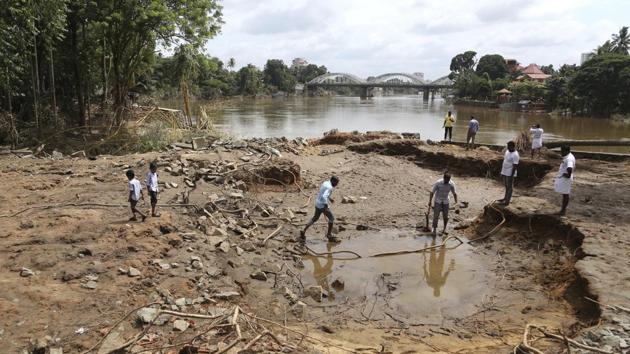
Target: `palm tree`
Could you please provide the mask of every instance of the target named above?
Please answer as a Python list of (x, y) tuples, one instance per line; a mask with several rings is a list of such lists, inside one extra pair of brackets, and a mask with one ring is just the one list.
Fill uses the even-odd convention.
[(625, 26), (620, 29), (618, 34), (612, 34), (612, 51), (615, 53), (628, 55), (630, 46), (630, 36), (628, 32), (628, 28), (629, 27)]
[(236, 62), (234, 58), (233, 57), (229, 59), (227, 65), (230, 69), (234, 69), (235, 65), (236, 67)]
[(593, 51), (593, 54), (598, 55), (610, 53), (614, 52), (613, 51), (613, 45), (610, 40), (608, 40), (605, 42)]

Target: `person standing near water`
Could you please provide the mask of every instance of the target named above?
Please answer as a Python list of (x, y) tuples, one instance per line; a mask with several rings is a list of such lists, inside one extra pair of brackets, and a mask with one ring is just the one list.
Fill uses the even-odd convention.
[(567, 206), (568, 206), (571, 189), (573, 178), (573, 173), (575, 168), (576, 160), (574, 156), (570, 151), (570, 146), (561, 146), (561, 153), (563, 160), (560, 166), (558, 175), (555, 180), (554, 186), (554, 190), (562, 195), (562, 206), (559, 215), (565, 215)]
[(437, 229), (439, 218), (439, 214), (442, 213), (443, 219), (443, 227), (442, 234), (446, 234), (446, 228), (448, 223), (449, 201), (449, 193), (453, 194), (455, 203), (457, 204), (458, 198), (454, 184), (449, 173), (444, 173), (443, 178), (435, 182), (429, 195), (429, 201), (428, 205), (430, 209), (434, 197), (435, 195), (435, 202), (433, 206), (433, 222), (432, 226), (433, 230), (432, 232), (435, 237), (437, 234)]
[(518, 165), (520, 158), (519, 154), (516, 150), (514, 141), (509, 141), (507, 144), (507, 150), (505, 154), (502, 166), (501, 175), (504, 182), (505, 188), (505, 195), (503, 199), (497, 201), (501, 204), (506, 206), (510, 203), (512, 196), (514, 179), (517, 175), (517, 171)]
[(475, 148), (475, 138), (477, 133), (479, 129), (479, 122), (471, 115), (468, 127), (467, 138), (467, 144), (466, 149)]
[(452, 140), (452, 134), (453, 126), (455, 121), (455, 117), (453, 116), (451, 111), (447, 111), (447, 115), (444, 119), (443, 127), (444, 129), (444, 140), (446, 141), (448, 135), (449, 142), (453, 141)]
[(335, 202), (331, 196), (333, 189), (339, 184), (339, 178), (333, 175), (330, 179), (325, 181), (321, 184), (320, 189), (315, 202), (315, 212), (312, 218), (300, 232), (299, 242), (303, 244), (306, 239), (306, 231), (320, 218), (321, 214), (324, 214), (328, 220), (328, 229), (326, 235), (329, 242), (340, 242), (340, 240), (332, 234), (334, 217), (330, 209), (330, 204)]
[(530, 128), (530, 131), (532, 135), (532, 140), (531, 157), (534, 158), (534, 153), (537, 152), (540, 157), (540, 153), (542, 146), (543, 142), (542, 138), (544, 131), (540, 126), (540, 124), (536, 124)]

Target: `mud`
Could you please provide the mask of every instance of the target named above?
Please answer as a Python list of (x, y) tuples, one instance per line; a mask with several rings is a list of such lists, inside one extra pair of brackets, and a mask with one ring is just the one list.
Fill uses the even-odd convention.
[[(569, 218), (551, 216), (558, 207), (557, 196), (550, 192), (554, 173), (546, 173), (559, 161), (523, 159), (523, 166), (530, 166), (535, 180), (524, 171), (512, 205), (499, 211), (487, 206), (504, 193), (487, 162), (498, 161), (502, 154), (482, 149), (469, 151), (453, 146), (429, 145), (412, 138), (355, 144), (338, 153), (319, 157), (320, 152), (334, 147), (277, 141), (274, 146), (286, 160), (271, 156), (262, 147), (272, 141), (214, 146), (204, 151), (183, 151), (121, 156), (100, 156), (94, 161), (79, 158), (45, 159), (0, 156), (0, 177), (4, 180), (0, 221), (0, 347), (7, 353), (59, 347), (66, 353), (82, 352), (96, 344), (123, 316), (137, 307), (160, 301), (162, 308), (197, 314), (231, 313), (237, 304), (245, 312), (284, 324), (295, 333), (265, 322), (265, 327), (278, 337), (283, 346), (266, 337), (254, 346), (255, 351), (336, 352), (390, 352), (501, 353), (517, 351), (526, 323), (535, 323), (600, 348), (620, 353), (630, 336), (624, 328), (630, 317), (613, 305), (627, 306), (629, 293), (627, 278), (628, 210), (613, 206), (630, 203), (624, 178), (630, 170), (629, 164), (580, 160)], [(377, 253), (414, 249), (440, 244), (442, 237), (433, 238), (415, 227), (423, 226), (429, 187), (440, 175), (439, 160), (452, 170), (463, 207), (453, 208), (448, 233), (463, 240), (426, 251), (390, 257), (369, 257)], [(233, 328), (204, 332), (208, 321), (191, 319), (184, 333), (173, 330), (177, 316), (170, 316), (163, 325), (153, 325), (133, 350), (154, 348), (191, 339), (172, 350), (220, 351), (236, 338)], [(325, 222), (310, 228), (306, 244), (316, 252), (353, 251), (363, 257), (352, 261), (347, 254), (312, 256), (295, 254), (294, 241), (300, 228), (309, 220), (318, 186), (334, 172), (342, 181), (333, 194), (339, 245), (324, 243)], [(141, 176), (151, 160), (157, 160), (163, 189), (160, 198), (160, 217), (129, 223), (124, 171), (132, 166)], [(133, 314), (104, 339), (112, 348), (132, 338), (146, 327)], [(263, 165), (278, 169), (263, 176), (284, 181), (276, 186), (266, 186), (252, 179), (244, 189), (238, 173)], [(264, 329), (252, 318), (249, 324), (241, 319), (244, 340), (229, 350), (235, 353)], [(536, 347), (548, 353), (562, 353), (564, 344), (551, 340), (535, 340)], [(484, 241), (467, 242), (486, 234), (500, 222), (502, 212), (507, 222)], [(352, 196), (356, 203), (339, 204), (343, 196)], [(287, 170), (300, 173), (294, 177), (282, 173)], [(130, 266), (141, 274), (131, 276)]]

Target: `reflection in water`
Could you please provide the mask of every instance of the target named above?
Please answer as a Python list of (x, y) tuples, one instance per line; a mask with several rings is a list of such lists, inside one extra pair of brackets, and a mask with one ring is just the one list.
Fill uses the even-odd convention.
[[(455, 270), (455, 260), (451, 259), (449, 266), (446, 272), (442, 274), (445, 265), (446, 245), (438, 248), (440, 249), (434, 248), (431, 249), (428, 263), (428, 271), (427, 268), (426, 252), (424, 257), (423, 268), (425, 280), (428, 285), (433, 288), (433, 293), (434, 297), (440, 297), (440, 290), (445, 285), (448, 276), (451, 271)], [(433, 239), (431, 245), (432, 246), (436, 246), (435, 239)], [(439, 255), (435, 254), (439, 253)]]
[(328, 277), (332, 272), (334, 263), (333, 256), (331, 252), (333, 247), (333, 243), (327, 243), (326, 247), (328, 254), (326, 257), (326, 262), (322, 267), (320, 260), (322, 259), (318, 257), (308, 257), (313, 263), (313, 275), (318, 285), (320, 285), (324, 291), (328, 296), (330, 301), (334, 300), (335, 297), (333, 292), (330, 289)]

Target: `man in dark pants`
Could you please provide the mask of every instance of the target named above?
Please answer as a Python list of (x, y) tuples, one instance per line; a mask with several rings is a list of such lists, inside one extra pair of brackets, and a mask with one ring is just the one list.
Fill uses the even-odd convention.
[(322, 182), (315, 204), (315, 213), (312, 219), (307, 224), (300, 234), (299, 242), (304, 243), (306, 238), (305, 234), (309, 227), (313, 225), (319, 218), (323, 214), (328, 218), (328, 228), (326, 236), (329, 242), (340, 242), (339, 239), (332, 235), (332, 232), (334, 217), (330, 210), (329, 203), (335, 203), (331, 196), (334, 187), (338, 185), (339, 181), (338, 177), (332, 176), (330, 180)]
[(453, 126), (455, 122), (455, 117), (453, 116), (451, 111), (447, 111), (447, 115), (444, 119), (443, 127), (444, 129), (444, 140), (445, 142), (448, 136), (448, 142), (452, 141), (452, 136)]
[(435, 203), (433, 207), (433, 235), (436, 237), (440, 211), (442, 213), (444, 224), (442, 233), (445, 234), (448, 221), (449, 203), (449, 194), (452, 193), (454, 197), (455, 203), (457, 203), (457, 196), (455, 188), (455, 184), (451, 181), (451, 177), (449, 173), (445, 173), (442, 179), (439, 180), (434, 184), (429, 196), (429, 208), (435, 195)]
[(502, 167), (501, 174), (505, 187), (505, 195), (503, 199), (497, 202), (506, 206), (510, 203), (512, 196), (514, 179), (517, 175), (517, 169), (520, 157), (518, 153), (515, 148), (515, 144), (512, 140), (507, 143), (507, 150), (505, 154)]

